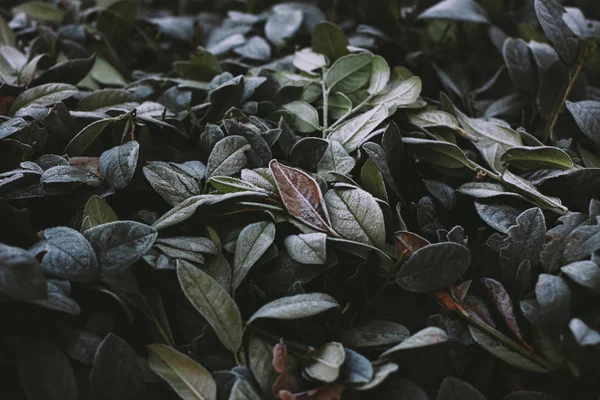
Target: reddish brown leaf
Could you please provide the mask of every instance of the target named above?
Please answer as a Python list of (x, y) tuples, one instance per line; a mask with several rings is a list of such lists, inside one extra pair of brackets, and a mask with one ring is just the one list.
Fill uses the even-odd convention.
[(303, 171), (280, 164), (277, 160), (273, 159), (269, 164), (270, 169), (278, 187), (282, 201), (289, 214), (310, 226), (316, 229), (337, 235), (333, 230), (322, 193), (319, 186), (315, 180)]
[(480, 281), (483, 286), (486, 290), (492, 302), (507, 324), (508, 326), (518, 338), (524, 346), (525, 345), (528, 349), (532, 349), (523, 339), (514, 312), (514, 307), (511, 298), (501, 283), (491, 278), (481, 278)]
[(495, 324), (488, 309), (486, 304), (480, 297), (473, 295), (466, 295), (463, 305), (464, 309), (469, 312), (469, 314), (490, 326), (495, 328)]
[(287, 367), (287, 346), (282, 342), (274, 346), (273, 351), (273, 367), (275, 371), (280, 374), (284, 372)]
[(68, 159), (71, 166), (80, 168), (99, 176), (101, 175), (100, 168), (100, 157), (72, 157)]
[(9, 111), (12, 103), (14, 101), (14, 97), (4, 96), (0, 96), (0, 114), (6, 115)]
[[(287, 346), (282, 342), (273, 347), (273, 369), (279, 374), (272, 386), (272, 393), (274, 397), (278, 396), (282, 399), (287, 400), (291, 400), (295, 398), (293, 394), (291, 394), (301, 390), (301, 384), (297, 378), (289, 370), (287, 358), (288, 357)], [(287, 398), (282, 397), (282, 391), (284, 396), (288, 396)], [(289, 397), (287, 392), (293, 397)]]
[(434, 294), (438, 300), (441, 306), (450, 311), (454, 311), (460, 308), (460, 306), (454, 299), (446, 289), (445, 289), (435, 292)]
[(409, 258), (412, 254), (421, 248), (430, 245), (430, 242), (424, 238), (418, 235), (411, 232), (405, 231), (399, 231), (395, 233), (395, 244), (396, 252), (398, 256), (403, 256), (405, 260)]
[(328, 385), (309, 392), (309, 398), (312, 400), (340, 400), (342, 393), (345, 389), (345, 386), (341, 384), (331, 384), (333, 385)]

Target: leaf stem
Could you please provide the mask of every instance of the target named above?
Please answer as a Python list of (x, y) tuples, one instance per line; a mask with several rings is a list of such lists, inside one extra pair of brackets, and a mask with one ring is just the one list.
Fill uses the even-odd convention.
[(464, 319), (470, 324), (482, 330), (487, 334), (503, 344), (507, 347), (540, 366), (548, 371), (553, 371), (556, 367), (548, 361), (537, 354), (530, 351), (487, 324), (474, 317), (466, 310), (446, 291), (441, 291), (444, 292), (437, 296), (443, 307), (452, 311), (456, 311), (458, 315)]
[(589, 48), (587, 48), (578, 63), (574, 73), (569, 77), (569, 81), (568, 85), (560, 102), (555, 107), (552, 112), (552, 118), (546, 128), (542, 142), (546, 143), (550, 136), (556, 124), (564, 106), (583, 68), (588, 57), (590, 56), (591, 52)]
[(468, 168), (477, 173), (483, 173), (493, 179), (503, 184), (505, 183), (502, 179), (501, 175), (494, 172), (483, 167), (475, 162), (471, 160), (468, 160), (469, 164), (467, 166)]
[(323, 67), (322, 72), (322, 77), (321, 84), (323, 96), (323, 125), (322, 123), (323, 129), (323, 138), (324, 136), (325, 138), (328, 125), (328, 100), (329, 92), (327, 88), (326, 89), (325, 76), (325, 70)]
[(340, 118), (327, 129), (325, 129), (326, 133), (331, 131), (338, 126), (343, 122), (351, 115), (358, 111), (368, 103), (374, 96), (375, 95), (368, 95), (364, 100), (355, 107), (353, 108), (347, 113)]

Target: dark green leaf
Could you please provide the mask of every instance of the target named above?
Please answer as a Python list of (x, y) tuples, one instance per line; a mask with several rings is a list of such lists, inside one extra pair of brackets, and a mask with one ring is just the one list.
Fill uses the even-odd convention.
[(437, 400), (485, 400), (485, 398), (476, 388), (465, 382), (455, 378), (446, 378), (442, 383), (438, 392)]
[(344, 238), (378, 247), (382, 246), (385, 240), (385, 226), (383, 214), (374, 197), (364, 190), (350, 186), (338, 186), (328, 191), (325, 196), (325, 201), (331, 217), (331, 223), (334, 230)]
[(93, 227), (85, 231), (85, 235), (92, 245), (96, 253), (100, 270), (100, 274), (108, 276), (117, 274), (141, 258), (151, 247), (158, 234), (156, 230), (149, 226), (138, 222), (130, 221), (117, 221), (107, 223)]
[(184, 261), (178, 261), (177, 272), (179, 281), (183, 291), (188, 299), (200, 314), (204, 317), (214, 330), (222, 343), (227, 349), (233, 352), (237, 351), (241, 344), (242, 338), (242, 322), (240, 312), (235, 303), (224, 288), (215, 280), (201, 270)]
[(73, 368), (68, 358), (56, 345), (43, 342), (35, 342), (19, 349), (17, 353), (17, 369), (20, 382), (28, 399), (35, 400), (76, 400), (79, 398), (77, 384)]
[(139, 146), (138, 142), (132, 140), (120, 146), (115, 147), (104, 152), (100, 158), (100, 170), (110, 185), (116, 189), (125, 189), (132, 179), (136, 168), (139, 155)]
[(77, 231), (67, 227), (56, 227), (44, 230), (42, 234), (45, 241), (41, 242), (34, 246), (35, 253), (44, 252), (42, 260), (42, 266), (45, 272), (60, 278), (76, 282), (91, 282), (96, 280), (98, 272), (98, 267), (95, 253), (92, 247), (85, 237)]
[(236, 243), (233, 270), (233, 289), (237, 288), (245, 278), (251, 268), (260, 258), (266, 251), (273, 242), (275, 237), (275, 227), (273, 223), (264, 221), (248, 225), (240, 232)]
[(13, 115), (22, 108), (34, 104), (38, 104), (46, 106), (57, 103), (75, 94), (77, 89), (73, 85), (58, 83), (49, 83), (26, 90), (17, 97), (11, 105), (10, 114)]
[(466, 271), (470, 265), (471, 255), (469, 249), (461, 245), (450, 242), (433, 244), (422, 248), (416, 251), (401, 268), (397, 277), (397, 283), (404, 289), (417, 292), (431, 292), (449, 286), (457, 281)]
[(46, 283), (42, 268), (36, 259), (28, 252), (19, 248), (6, 245), (0, 243), (0, 292), (4, 295), (26, 300), (41, 299), (45, 298), (47, 294)]
[(285, 320), (292, 320), (306, 318), (321, 313), (330, 309), (338, 307), (338, 304), (333, 297), (322, 293), (313, 293), (309, 294), (302, 294), (294, 296), (284, 297), (273, 301), (260, 308), (247, 320), (247, 325), (257, 319), (264, 318), (269, 318)]
[(158, 375), (165, 380), (182, 399), (187, 400), (216, 400), (217, 396), (217, 386), (209, 371), (207, 371), (204, 367), (185, 355), (170, 347), (162, 344), (152, 344), (148, 345), (149, 355), (149, 364), (151, 369)]
[(564, 63), (570, 65), (575, 61), (578, 51), (578, 44), (572, 32), (564, 21), (563, 16), (566, 10), (558, 3), (553, 0), (535, 0), (535, 11), (540, 24), (546, 36), (549, 40)]
[(350, 52), (346, 49), (349, 45), (348, 40), (341, 29), (334, 24), (326, 21), (323, 21), (316, 25), (312, 34), (312, 51), (325, 55), (332, 63), (341, 57), (345, 56)]
[(123, 398), (134, 399), (144, 399), (146, 396), (146, 386), (144, 379), (142, 370), (135, 353), (129, 344), (119, 337), (112, 333), (109, 333), (99, 346), (95, 355), (93, 364), (89, 378), (89, 386), (92, 399), (118, 400)]

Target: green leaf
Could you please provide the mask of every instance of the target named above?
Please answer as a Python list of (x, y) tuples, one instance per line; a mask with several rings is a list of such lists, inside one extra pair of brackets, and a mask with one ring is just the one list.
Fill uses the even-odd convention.
[(345, 150), (350, 153), (356, 150), (365, 142), (378, 133), (375, 128), (383, 122), (390, 115), (390, 111), (387, 106), (382, 104), (339, 125), (332, 130), (328, 135), (328, 139), (337, 141), (342, 144)]
[(502, 172), (505, 168), (501, 160), (502, 154), (509, 149), (516, 146), (523, 146), (523, 142), (518, 132), (514, 131), (510, 127), (479, 119), (470, 118), (454, 107), (456, 118), (468, 134), (478, 140), (473, 144), (479, 151), (490, 167), (495, 171)]
[(295, 101), (281, 106), (291, 114), (297, 129), (300, 133), (310, 133), (320, 129), (319, 122), (319, 116), (317, 110), (315, 109), (309, 104), (303, 101)]
[(453, 377), (450, 377), (443, 380), (438, 393), (438, 399), (443, 400), (486, 400), (486, 398), (475, 388), (469, 384)]
[[(394, 363), (389, 362), (382, 364), (377, 364), (373, 365), (374, 369), (374, 373), (372, 379), (368, 382), (362, 385), (354, 386), (353, 387), (354, 390), (363, 391), (369, 390), (374, 388), (378, 386), (386, 380), (388, 376), (392, 375), (394, 373), (399, 369), (398, 365)], [(423, 399), (427, 399), (425, 391)]]
[(395, 344), (402, 342), (410, 336), (408, 329), (399, 323), (381, 320), (372, 320), (361, 326), (355, 327), (342, 332), (342, 343), (349, 347), (370, 347), (383, 346)]
[(261, 188), (245, 181), (246, 180), (230, 177), (220, 176), (216, 176), (211, 178), (208, 182), (217, 190), (222, 193), (231, 193), (247, 191), (254, 192), (258, 192), (263, 191), (268, 192)]
[(390, 78), (390, 68), (385, 59), (380, 56), (374, 56), (372, 60), (371, 68), (371, 74), (369, 86), (367, 89), (367, 93), (374, 95), (378, 93), (384, 89), (388, 82)]
[(600, 249), (600, 225), (585, 225), (576, 228), (567, 236), (566, 245), (563, 256), (564, 260), (568, 262), (574, 262), (586, 258), (594, 252)]
[(262, 396), (256, 391), (254, 386), (248, 380), (244, 379), (238, 378), (234, 384), (231, 390), (228, 400), (263, 400)]
[(386, 202), (389, 202), (384, 180), (382, 174), (377, 167), (370, 157), (363, 165), (361, 169), (361, 183), (364, 189), (370, 193), (374, 196)]
[(547, 370), (520, 354), (510, 349), (483, 331), (469, 324), (469, 330), (473, 338), (481, 347), (508, 364), (528, 371), (535, 372), (547, 373)]
[(264, 318), (269, 318), (283, 320), (293, 320), (300, 319), (316, 315), (333, 308), (339, 307), (337, 301), (332, 297), (326, 294), (320, 293), (311, 293), (309, 294), (301, 294), (293, 296), (283, 297), (273, 301), (265, 305), (258, 310), (248, 319), (247, 324), (251, 323), (257, 319)]
[(67, 279), (74, 282), (92, 282), (97, 279), (98, 271), (98, 266), (96, 256), (92, 247), (83, 235), (76, 230), (66, 227), (56, 227), (45, 229), (41, 235), (45, 240), (37, 244), (29, 251), (35, 251), (36, 255), (43, 251), (42, 266), (45, 272), (62, 279)]
[(503, 49), (503, 54), (508, 70), (510, 77), (518, 88), (524, 91), (534, 92), (538, 86), (538, 79), (532, 51), (524, 40), (509, 38), (504, 42)]
[(151, 344), (147, 346), (149, 357), (149, 365), (151, 370), (165, 380), (180, 397), (185, 400), (217, 400), (217, 387), (216, 383), (208, 370), (187, 356), (172, 348), (166, 345), (160, 344)]
[[(95, 53), (91, 56), (86, 58), (81, 58), (65, 59), (65, 60), (54, 65), (47, 69), (31, 82), (31, 86), (36, 86), (41, 84), (57, 82), (72, 84), (74, 85), (81, 81), (89, 72), (92, 68), (95, 62)], [(31, 62), (35, 61), (37, 66), (37, 60), (34, 58)], [(61, 58), (62, 53), (59, 57), (59, 61)], [(33, 73), (31, 77), (33, 78)]]
[(271, 222), (262, 221), (248, 225), (240, 233), (236, 242), (233, 270), (233, 289), (237, 288), (245, 278), (251, 268), (267, 250), (274, 240), (275, 236), (275, 225)]
[(326, 21), (323, 21), (316, 25), (312, 35), (312, 50), (317, 53), (324, 54), (331, 62), (335, 62), (338, 59), (349, 54), (347, 47), (349, 46), (349, 42), (341, 29), (334, 24)]
[(430, 7), (422, 12), (418, 17), (418, 19), (439, 19), (471, 22), (487, 24), (489, 22), (484, 8), (474, 0), (444, 0)]
[(201, 270), (190, 264), (184, 261), (177, 261), (177, 274), (182, 290), (188, 299), (200, 314), (204, 317), (214, 330), (222, 344), (229, 350), (233, 352), (237, 351), (241, 345), (242, 341), (242, 321), (240, 312), (234, 301), (223, 287), (215, 280)]
[(309, 364), (305, 367), (304, 372), (313, 379), (328, 383), (334, 381), (339, 377), (341, 368), (346, 358), (346, 354), (342, 345), (336, 342), (330, 342), (319, 348), (315, 354), (310, 357)]
[(178, 204), (173, 208), (161, 216), (158, 220), (154, 222), (153, 227), (158, 230), (167, 228), (176, 225), (185, 221), (192, 217), (198, 209), (215, 205), (224, 202), (242, 197), (250, 198), (255, 197), (262, 198), (266, 197), (264, 193), (260, 192), (246, 193), (248, 192), (238, 192), (236, 193), (232, 193), (220, 195), (211, 194), (194, 196), (187, 199)]
[(285, 239), (284, 244), (291, 258), (300, 263), (305, 264), (325, 264), (327, 255), (326, 248), (326, 234), (322, 233), (307, 233), (309, 234), (290, 235)]
[(451, 143), (426, 139), (412, 138), (402, 138), (402, 142), (406, 145), (408, 149), (412, 151), (418, 156), (419, 160), (423, 160), (441, 167), (454, 169), (458, 168), (469, 167), (470, 163), (463, 151), (457, 146)]
[(328, 100), (328, 112), (330, 117), (334, 119), (341, 119), (344, 115), (349, 114), (353, 106), (352, 102), (347, 96), (342, 93), (337, 92), (329, 95)]
[(340, 92), (346, 94), (355, 92), (366, 84), (370, 78), (371, 72), (372, 54), (352, 54), (339, 58), (327, 71), (324, 77), (327, 87), (330, 92)]
[(190, 56), (190, 62), (182, 61), (175, 61), (173, 64), (173, 68), (182, 78), (203, 81), (210, 80), (221, 73), (222, 73), (222, 69), (217, 57), (210, 52), (201, 47), (197, 47), (196, 51)]
[(571, 263), (562, 267), (560, 270), (572, 280), (580, 285), (589, 289), (595, 293), (600, 295), (600, 267), (593, 261), (586, 260), (588, 261), (580, 261)]
[(365, 356), (351, 349), (345, 348), (345, 359), (341, 373), (343, 381), (354, 385), (359, 384), (365, 384), (371, 381), (374, 374), (374, 370), (372, 364)]
[(15, 35), (10, 28), (5, 18), (1, 16), (0, 17), (0, 44), (6, 45), (15, 46), (16, 42)]
[(102, 153), (100, 160), (100, 170), (104, 176), (104, 178), (114, 189), (125, 189), (132, 179), (136, 168), (139, 155), (139, 145), (137, 141), (132, 140), (120, 146), (117, 146)]
[(303, 15), (302, 11), (292, 8), (274, 7), (273, 12), (269, 17), (265, 25), (265, 36), (270, 42), (278, 46), (281, 46), (299, 30), (303, 21)]
[(96, 61), (90, 72), (89, 76), (102, 85), (107, 86), (119, 86), (117, 87), (125, 86), (127, 82), (120, 72), (111, 65), (108, 61), (101, 57), (97, 56)]
[(577, 124), (586, 137), (588, 137), (596, 146), (600, 146), (600, 102), (588, 100), (590, 101), (571, 102), (567, 100), (566, 106)]
[(311, 73), (316, 70), (322, 68), (327, 65), (327, 61), (323, 55), (316, 53), (309, 48), (306, 48), (296, 52), (293, 57), (293, 62), (294, 66), (304, 72)]
[(584, 165), (587, 168), (600, 168), (600, 155), (595, 154), (595, 153), (590, 151), (584, 146), (579, 141), (577, 147)]
[(83, 223), (81, 229), (82, 232), (95, 226), (111, 222), (118, 221), (119, 219), (117, 215), (105, 200), (94, 194), (87, 202), (83, 211)]
[(240, 172), (247, 162), (245, 152), (251, 148), (245, 137), (233, 135), (226, 137), (218, 142), (213, 149), (208, 159), (206, 175), (207, 179), (213, 176), (229, 176)]
[(411, 123), (422, 128), (443, 127), (447, 127), (456, 130), (460, 129), (458, 122), (454, 116), (446, 112), (437, 109), (431, 106), (428, 106), (421, 110), (407, 110), (407, 115)]
[(63, 151), (66, 154), (73, 156), (81, 156), (94, 141), (107, 129), (114, 123), (117, 122), (112, 118), (108, 118), (106, 119), (98, 120), (88, 125), (79, 132), (76, 136), (72, 138)]
[(317, 166), (317, 172), (328, 181), (335, 181), (336, 179), (331, 173), (348, 174), (353, 170), (356, 163), (354, 159), (347, 152), (339, 142), (335, 141), (329, 141), (329, 146)]
[(333, 228), (344, 238), (379, 247), (383, 246), (385, 242), (385, 226), (383, 214), (377, 202), (373, 196), (367, 192), (361, 189), (347, 185), (341, 186), (334, 187), (327, 192), (325, 196), (325, 200), (330, 213)]
[(52, 399), (75, 400), (79, 398), (75, 372), (70, 360), (56, 344), (41, 340), (32, 342), (26, 346), (15, 347), (16, 359), (16, 366), (15, 371), (23, 388), (24, 396), (29, 399)]
[(28, 1), (13, 8), (12, 11), (14, 14), (25, 13), (29, 19), (42, 22), (48, 22), (58, 24), (62, 22), (64, 15), (64, 11), (49, 3), (42, 1)]
[(555, 169), (559, 169), (566, 170), (575, 167), (571, 158), (565, 151), (558, 148), (545, 146), (543, 147), (514, 147), (509, 149), (502, 154), (501, 161), (524, 170)]
[(266, 40), (259, 36), (254, 36), (249, 39), (242, 46), (234, 48), (234, 52), (243, 57), (249, 59), (257, 61), (264, 61), (268, 60), (271, 56), (271, 49), (269, 45)]
[(20, 132), (30, 125), (29, 123), (22, 118), (16, 117), (8, 120), (0, 124), (0, 140)]
[(193, 177), (171, 164), (162, 162), (153, 162), (143, 167), (143, 173), (147, 180), (155, 191), (168, 203), (172, 206), (174, 206), (189, 198), (200, 194), (200, 189), (198, 183)]
[(108, 108), (126, 103), (130, 103), (135, 101), (133, 94), (128, 91), (120, 89), (104, 89), (93, 92), (81, 99), (77, 105), (77, 111), (102, 111)]
[(457, 281), (468, 270), (471, 260), (471, 254), (468, 248), (453, 242), (446, 242), (444, 243), (437, 243), (421, 248), (412, 254), (410, 258), (403, 264), (398, 273), (396, 281), (400, 286), (406, 290), (417, 292), (432, 292), (449, 286)]
[(89, 229), (84, 232), (85, 237), (89, 240), (96, 253), (101, 274), (110, 276), (117, 274), (137, 261), (151, 248), (158, 235), (157, 231), (153, 228), (142, 223), (131, 221), (115, 221), (96, 226)]
[(278, 376), (277, 372), (273, 369), (273, 346), (261, 339), (257, 334), (251, 333), (249, 337), (248, 346), (248, 366), (252, 372), (258, 383), (264, 396), (267, 397), (271, 395), (273, 386)]
[(541, 27), (547, 37), (563, 62), (568, 66), (575, 62), (578, 54), (578, 43), (573, 33), (565, 22), (564, 17), (566, 11), (564, 7), (553, 0), (535, 0), (535, 12)]
[(12, 105), (10, 110), (10, 114), (13, 115), (22, 108), (33, 104), (37, 104), (45, 106), (57, 103), (71, 96), (76, 93), (77, 88), (71, 85), (59, 83), (50, 83), (38, 86), (37, 86), (27, 90), (17, 96)]
[(401, 357), (402, 354), (408, 350), (438, 345), (448, 341), (448, 335), (442, 329), (435, 327), (428, 327), (417, 332), (399, 344), (387, 350), (380, 355), (380, 359), (388, 360)]
[(562, 205), (559, 199), (546, 196), (539, 192), (536, 187), (526, 180), (506, 170), (502, 176), (502, 179), (507, 186), (512, 190), (525, 197), (531, 202), (543, 208), (559, 212), (564, 212), (568, 209)]
[(394, 79), (385, 87), (383, 91), (373, 98), (370, 102), (370, 104), (375, 105), (385, 104), (389, 107), (406, 107), (411, 105), (417, 101), (421, 92), (422, 86), (421, 79), (418, 77), (411, 77), (407, 79), (399, 78)]
[(4, 295), (23, 300), (45, 299), (48, 295), (46, 281), (43, 270), (39, 263), (33, 255), (27, 251), (17, 247), (10, 246), (0, 243), (0, 292)]
[(457, 192), (479, 199), (488, 199), (500, 196), (512, 197), (526, 201), (527, 199), (521, 195), (508, 190), (502, 185), (497, 183), (487, 182), (468, 182), (458, 187)]

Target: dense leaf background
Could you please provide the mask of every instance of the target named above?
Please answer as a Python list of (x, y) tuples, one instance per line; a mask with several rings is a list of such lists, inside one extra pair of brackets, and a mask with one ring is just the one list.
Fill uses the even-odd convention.
[(0, 7), (0, 398), (9, 400), (82, 399), (305, 399), (597, 399), (600, 393), (600, 9), (592, 0), (381, 0), (279, 2), (264, 0), (3, 0)]

